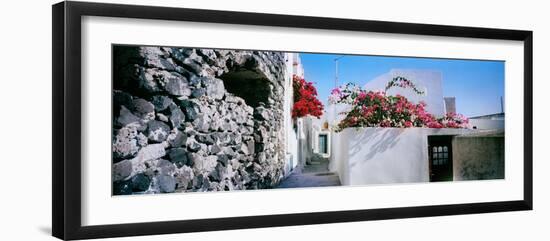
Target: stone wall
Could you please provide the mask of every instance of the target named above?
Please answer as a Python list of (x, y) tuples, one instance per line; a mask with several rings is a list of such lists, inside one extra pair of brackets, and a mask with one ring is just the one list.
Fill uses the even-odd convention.
[(205, 49), (118, 46), (113, 46), (113, 120), (112, 151), (113, 163), (112, 174), (114, 195), (124, 194), (235, 190), (269, 188), (277, 184), (283, 176), (285, 149), (284, 143), (283, 106), (284, 81), (286, 77), (284, 54), (279, 52), (237, 51)]
[(453, 166), (454, 180), (477, 180), (500, 179), (504, 179), (505, 168), (504, 135), (503, 133), (495, 133), (497, 134), (483, 135), (472, 135), (458, 136), (454, 137), (452, 142), (453, 148)]

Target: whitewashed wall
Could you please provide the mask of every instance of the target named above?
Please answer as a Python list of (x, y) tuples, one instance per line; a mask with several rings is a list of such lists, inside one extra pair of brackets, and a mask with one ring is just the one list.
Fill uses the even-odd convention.
[(293, 125), (291, 113), (293, 102), (293, 96), (292, 77), (294, 74), (298, 75), (303, 76), (303, 68), (299, 65), (294, 65), (294, 62), (299, 61), (299, 54), (295, 53), (285, 53), (286, 69), (287, 76), (285, 78), (284, 89), (285, 87), (284, 102), (284, 126), (286, 134), (285, 140), (286, 152), (287, 170), (287, 174), (289, 174), (291, 169), (293, 169), (297, 166), (298, 162), (298, 137), (296, 133), (293, 128)]
[(335, 126), (346, 117), (343, 115), (338, 113), (346, 112), (350, 111), (351, 107), (350, 105), (344, 104), (331, 104), (329, 103), (326, 107), (325, 114), (324, 112), (327, 121), (328, 121), (330, 125)]
[(427, 140), (427, 135), (451, 135), (472, 133), (479, 131), (467, 129), (444, 129), (422, 128), (349, 128), (337, 133), (333, 133), (333, 138), (331, 162), (329, 167), (331, 171), (338, 173), (343, 185), (357, 185), (374, 184), (429, 182), (429, 170)]
[(503, 120), (480, 119), (470, 119), (469, 122), (469, 126), (472, 127), (476, 126), (475, 127), (480, 130), (504, 130), (505, 126), (505, 121)]
[(427, 105), (426, 110), (434, 115), (439, 117), (445, 115), (445, 110), (442, 86), (443, 77), (441, 72), (437, 71), (425, 70), (403, 69), (392, 69), (391, 71), (376, 78), (366, 83), (363, 87), (367, 90), (378, 91), (384, 91), (385, 88), (388, 82), (395, 77), (399, 76), (404, 77), (412, 81), (416, 85), (419, 90), (425, 91), (424, 95), (417, 94), (409, 88), (393, 87), (387, 91), (387, 95), (396, 95), (398, 94), (404, 96), (409, 100), (415, 103), (422, 101), (426, 102)]

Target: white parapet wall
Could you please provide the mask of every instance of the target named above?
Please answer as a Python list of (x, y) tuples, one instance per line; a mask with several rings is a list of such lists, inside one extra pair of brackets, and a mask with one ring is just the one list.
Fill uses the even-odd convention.
[(479, 132), (478, 130), (462, 129), (408, 128), (347, 128), (341, 132), (333, 133), (331, 162), (329, 167), (331, 171), (337, 172), (343, 185), (360, 185), (373, 184), (429, 182), (428, 142), (426, 136), (435, 135), (458, 135)]
[(504, 130), (505, 126), (505, 121), (503, 120), (483, 119), (470, 119), (469, 121), (469, 125), (473, 128), (479, 129), (482, 130)]

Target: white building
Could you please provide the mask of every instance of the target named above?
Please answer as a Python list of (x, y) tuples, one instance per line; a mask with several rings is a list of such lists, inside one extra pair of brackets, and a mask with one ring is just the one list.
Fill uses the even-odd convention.
[(405, 97), (410, 101), (416, 103), (423, 101), (427, 104), (426, 110), (430, 113), (438, 117), (445, 115), (445, 108), (442, 85), (442, 73), (438, 71), (416, 70), (392, 69), (391, 71), (375, 78), (364, 85), (364, 89), (368, 91), (384, 91), (387, 83), (395, 77), (404, 77), (414, 83), (419, 90), (424, 91), (424, 94), (420, 95), (416, 93), (410, 88), (391, 87), (386, 94), (395, 96), (396, 95), (401, 95)]
[[(331, 130), (327, 139), (331, 140), (329, 145), (330, 171), (337, 172), (343, 185), (357, 185), (391, 183), (407, 183), (436, 181), (503, 178), (504, 172), (503, 142), (504, 138), (503, 132), (504, 120), (492, 115), (487, 117), (473, 118), (473, 123), (477, 125), (476, 129), (442, 129), (420, 128), (349, 128), (337, 133)], [(441, 117), (448, 112), (456, 112), (455, 97), (444, 98), (442, 90), (443, 78), (442, 73), (435, 71), (411, 70), (403, 70), (395, 69), (374, 79), (366, 84), (363, 89), (375, 91), (384, 91), (387, 83), (395, 77), (400, 76), (412, 81), (418, 89), (424, 92), (422, 96), (408, 88), (392, 87), (386, 93), (390, 95), (401, 95), (415, 103), (423, 101), (427, 104), (426, 110), (437, 117)], [(351, 107), (342, 104), (328, 106), (326, 118), (331, 125), (335, 125), (345, 116), (337, 114), (347, 110)], [(484, 167), (473, 174), (471, 165)], [(324, 145), (319, 137), (315, 145), (319, 146)], [(316, 132), (317, 135), (325, 135), (321, 132)], [(492, 147), (488, 150), (483, 148), (488, 146)], [(475, 143), (485, 143), (480, 145)]]
[(286, 69), (287, 74), (284, 86), (285, 90), (284, 105), (284, 127), (286, 131), (285, 141), (286, 151), (286, 162), (285, 171), (287, 175), (298, 165), (301, 158), (299, 150), (304, 141), (299, 144), (299, 139), (305, 140), (306, 138), (305, 130), (302, 126), (302, 120), (298, 120), (296, 127), (293, 122), (291, 114), (293, 103), (293, 76), (295, 75), (300, 77), (304, 77), (304, 70), (298, 53), (285, 53)]
[(492, 114), (479, 116), (469, 117), (469, 122), (470, 128), (481, 130), (504, 130), (505, 126), (505, 114), (503, 113), (495, 113), (497, 114)]
[[(424, 101), (427, 105), (426, 110), (436, 116), (441, 117), (446, 113), (445, 108), (445, 103), (442, 91), (442, 73), (437, 71), (415, 70), (393, 69), (390, 72), (383, 74), (366, 83), (363, 88), (368, 91), (385, 91), (387, 83), (395, 77), (401, 76), (406, 78), (413, 82), (424, 94), (423, 95), (419, 95), (409, 88), (404, 88), (396, 87), (390, 88), (387, 92), (388, 95), (402, 95), (412, 102), (417, 103)], [(345, 117), (338, 114), (349, 110), (350, 106), (342, 104), (330, 104), (327, 108), (327, 120), (333, 125), (335, 125), (341, 121)]]

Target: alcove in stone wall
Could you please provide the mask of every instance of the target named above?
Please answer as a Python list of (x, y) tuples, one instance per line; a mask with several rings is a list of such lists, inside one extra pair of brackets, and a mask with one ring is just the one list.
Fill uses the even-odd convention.
[(245, 69), (236, 70), (230, 71), (218, 77), (223, 80), (226, 90), (231, 93), (244, 99), (246, 104), (254, 108), (260, 106), (260, 103), (268, 104), (268, 102), (270, 91), (270, 82), (264, 74), (256, 72), (251, 70)]

